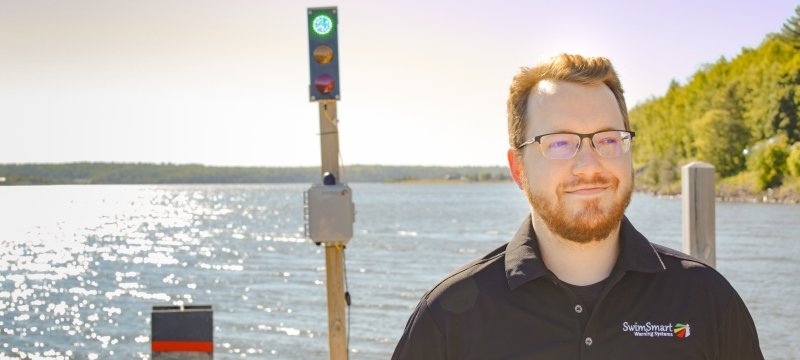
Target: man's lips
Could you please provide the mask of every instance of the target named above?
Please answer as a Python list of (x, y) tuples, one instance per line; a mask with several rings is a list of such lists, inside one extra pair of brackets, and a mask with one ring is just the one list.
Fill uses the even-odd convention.
[(579, 195), (592, 195), (597, 194), (605, 190), (611, 186), (609, 185), (594, 185), (590, 186), (587, 186), (574, 188), (569, 190), (566, 190), (565, 193)]

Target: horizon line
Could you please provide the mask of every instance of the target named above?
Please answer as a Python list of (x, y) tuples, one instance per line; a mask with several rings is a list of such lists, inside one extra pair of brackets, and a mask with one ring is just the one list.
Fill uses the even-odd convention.
[[(197, 163), (190, 162), (188, 163), (162, 162), (125, 162), (103, 161), (69, 161), (65, 162), (0, 162), (0, 166), (17, 166), (38, 165), (42, 166), (55, 165), (145, 165), (168, 166), (198, 166), (209, 167), (232, 168), (319, 168), (322, 164), (310, 165), (220, 165)], [(447, 168), (464, 167), (507, 167), (507, 165), (481, 165), (471, 164), (467, 165), (413, 164), (340, 164), (340, 167), (368, 166), (377, 167), (443, 167)]]

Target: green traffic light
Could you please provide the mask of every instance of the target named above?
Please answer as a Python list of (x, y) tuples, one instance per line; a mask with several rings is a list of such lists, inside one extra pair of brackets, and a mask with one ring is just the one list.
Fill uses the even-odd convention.
[(315, 33), (319, 35), (326, 35), (330, 33), (333, 29), (334, 24), (330, 16), (324, 14), (320, 14), (315, 17), (312, 22), (312, 26)]

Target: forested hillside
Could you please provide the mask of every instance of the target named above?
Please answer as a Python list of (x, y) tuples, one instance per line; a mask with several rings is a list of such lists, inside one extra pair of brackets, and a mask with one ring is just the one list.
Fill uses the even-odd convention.
[[(0, 185), (75, 184), (165, 184), (290, 183), (297, 182), (312, 183), (321, 181), (319, 167), (217, 167), (194, 164), (145, 164), (97, 163), (69, 163), (65, 164), (0, 164)], [(340, 169), (341, 181), (352, 182), (387, 182), (421, 180), (490, 181), (509, 180), (508, 169), (504, 167), (460, 167), (353, 165)]]
[(797, 189), (800, 185), (800, 56), (800, 5), (783, 25), (780, 32), (768, 35), (756, 49), (746, 48), (732, 60), (721, 58), (714, 63), (703, 66), (683, 84), (673, 81), (665, 95), (637, 105), (630, 112), (631, 125), (637, 134), (634, 156), (638, 184), (653, 191), (666, 192), (679, 191), (680, 166), (695, 160), (705, 161), (716, 166), (719, 184), (723, 187), (737, 187), (757, 191), (784, 186)]

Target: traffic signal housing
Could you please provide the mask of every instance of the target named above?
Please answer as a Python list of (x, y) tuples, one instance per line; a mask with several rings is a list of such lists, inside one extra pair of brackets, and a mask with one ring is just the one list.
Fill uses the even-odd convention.
[(338, 19), (336, 7), (325, 7), (323, 8), (308, 8), (309, 59), (310, 67), (310, 83), (309, 87), (310, 101), (329, 100), (340, 100), (339, 63), (338, 38)]

